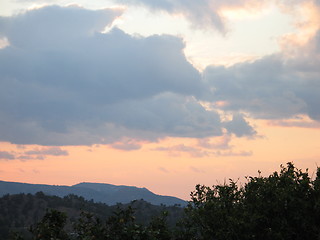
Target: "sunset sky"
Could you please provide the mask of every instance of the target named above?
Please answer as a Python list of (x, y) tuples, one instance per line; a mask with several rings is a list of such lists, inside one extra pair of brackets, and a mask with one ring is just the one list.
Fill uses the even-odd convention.
[(209, 185), (222, 183), (230, 178), (243, 182), (245, 176), (256, 175), (259, 169), (265, 176), (278, 169), (280, 165), (292, 160), (298, 168), (309, 170), (311, 176), (320, 164), (320, 4), (319, 0), (118, 0), (0, 0), (0, 180), (43, 184), (72, 185), (81, 182), (95, 182), (145, 187), (157, 194), (174, 196), (187, 199), (197, 183)]

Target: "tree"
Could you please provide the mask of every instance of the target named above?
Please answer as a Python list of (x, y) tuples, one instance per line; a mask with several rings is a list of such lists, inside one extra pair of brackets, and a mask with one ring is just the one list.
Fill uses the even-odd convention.
[(304, 172), (294, 167), (293, 163), (288, 163), (286, 167), (281, 167), (280, 173), (275, 172), (266, 178), (260, 177), (250, 177), (248, 182), (245, 186), (244, 191), (244, 208), (248, 221), (248, 231), (259, 238), (268, 239), (316, 239), (320, 236), (319, 207), (319, 190), (315, 188), (315, 183), (319, 182), (319, 174), (313, 182), (309, 176), (307, 171)]
[(153, 217), (146, 230), (147, 232), (148, 238), (146, 239), (162, 240), (168, 240), (172, 239), (172, 233), (169, 228), (167, 224), (167, 219), (168, 213), (167, 211), (163, 211), (162, 214), (156, 217)]
[(230, 180), (229, 185), (218, 185), (211, 188), (203, 185), (197, 185), (195, 191), (191, 193), (191, 201), (186, 209), (186, 214), (185, 225), (193, 229), (188, 229), (189, 239), (239, 239), (239, 232), (243, 231), (242, 206), (242, 199), (243, 195), (241, 190), (234, 181)]
[(66, 223), (67, 217), (65, 213), (55, 210), (52, 209), (48, 211), (40, 222), (36, 224), (36, 226), (30, 228), (30, 232), (34, 234), (34, 240), (65, 240), (69, 239), (68, 234), (65, 232), (64, 227)]
[(304, 172), (294, 167), (293, 163), (289, 163), (285, 166), (281, 166), (280, 173), (276, 172), (267, 177), (248, 177), (244, 186), (240, 186), (235, 182), (230, 180), (229, 184), (217, 185), (211, 188), (203, 185), (197, 185), (195, 191), (191, 193), (191, 201), (186, 209), (185, 226), (192, 226), (191, 230), (185, 229), (185, 234), (189, 234), (188, 239), (222, 239), (226, 240), (230, 239), (273, 239), (320, 239), (320, 171), (318, 167), (316, 179), (314, 181), (310, 178), (307, 171)]
[(102, 223), (99, 218), (95, 217), (92, 213), (86, 212), (81, 212), (80, 217), (74, 227), (75, 231), (76, 239), (83, 240), (89, 240), (93, 239), (98, 240), (102, 240), (107, 239), (106, 236), (106, 229), (104, 225)]
[(147, 239), (146, 237), (146, 233), (145, 229), (142, 225), (138, 224), (135, 222), (135, 218), (133, 215), (134, 211), (130, 205), (128, 208), (124, 209), (119, 208), (115, 211), (113, 216), (109, 217), (106, 223), (107, 235), (107, 239), (122, 240), (138, 240)]
[(104, 223), (93, 215), (89, 213), (82, 212), (80, 218), (75, 226), (76, 239), (87, 240), (95, 239), (96, 240), (133, 240), (170, 240), (172, 234), (168, 227), (166, 222), (167, 212), (163, 212), (160, 216), (154, 217), (151, 221), (148, 226), (146, 226), (136, 223), (134, 215), (134, 211), (130, 206), (125, 209), (118, 208), (114, 213), (114, 215), (109, 217)]

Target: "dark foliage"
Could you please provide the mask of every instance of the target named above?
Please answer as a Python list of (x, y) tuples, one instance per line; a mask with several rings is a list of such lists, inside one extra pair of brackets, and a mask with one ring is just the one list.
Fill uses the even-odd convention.
[(186, 209), (185, 229), (185, 233), (188, 234), (188, 239), (206, 239), (228, 240), (239, 239), (243, 240), (248, 239), (268, 239), (277, 240), (294, 239), (298, 240), (311, 239), (320, 239), (320, 193), (319, 189), (320, 179), (320, 169), (318, 168), (316, 178), (313, 180), (309, 177), (308, 172), (304, 172), (294, 167), (293, 163), (288, 163), (287, 166), (281, 166), (281, 173), (275, 172), (267, 177), (247, 177), (247, 183), (242, 186), (238, 186), (236, 182), (230, 180), (229, 184), (214, 186), (212, 188), (204, 186), (197, 185), (195, 190), (191, 195), (192, 200)]
[(64, 228), (64, 227), (66, 223), (67, 217), (65, 213), (57, 211), (58, 210), (49, 210), (45, 215), (42, 220), (33, 227), (33, 226), (30, 227), (30, 231), (33, 235), (33, 239), (35, 240), (50, 239), (54, 239), (58, 240), (59, 239), (63, 240), (68, 239), (68, 235)]
[[(228, 184), (209, 186), (197, 185), (195, 191), (191, 193), (191, 200), (185, 210), (184, 216), (177, 214), (175, 207), (169, 208), (162, 207), (156, 214), (150, 215), (154, 210), (151, 205), (143, 201), (136, 201), (127, 206), (121, 205), (116, 206), (111, 210), (112, 214), (106, 215), (100, 215), (87, 210), (99, 209), (99, 206), (84, 207), (86, 202), (81, 198), (82, 207), (87, 208), (68, 226), (66, 214), (56, 210), (47, 211), (43, 218), (31, 228), (31, 235), (32, 239), (101, 240), (125, 240), (129, 239), (144, 240), (168, 240), (172, 239), (181, 240), (191, 239), (198, 240), (252, 240), (256, 239), (271, 240), (285, 240), (320, 239), (320, 168), (317, 169), (317, 174), (313, 179), (309, 177), (308, 171), (304, 172), (294, 167), (293, 163), (289, 163), (285, 166), (281, 166), (280, 172), (275, 172), (267, 177), (260, 176), (247, 178), (247, 182), (243, 186), (232, 180)], [(18, 230), (13, 226), (19, 226), (19, 217), (15, 222), (5, 226), (3, 218), (1, 224), (8, 229)], [(169, 223), (170, 214), (180, 216), (180, 221), (174, 225)], [(11, 239), (30, 239), (20, 235), (17, 231), (11, 233)], [(31, 196), (21, 195), (14, 198), (8, 206), (16, 201), (20, 201)], [(31, 205), (40, 205), (44, 203), (40, 200), (36, 203), (27, 203)], [(149, 216), (148, 220), (142, 222), (137, 219)], [(37, 197), (41, 199), (49, 197), (39, 193)], [(73, 200), (73, 204), (77, 203), (75, 195), (69, 198)], [(12, 212), (2, 207), (0, 211), (8, 213)], [(26, 211), (22, 205), (17, 213)], [(12, 196), (5, 196), (4, 199), (12, 198)]]
[(113, 215), (119, 209), (125, 209), (130, 205), (134, 210), (134, 217), (136, 222), (143, 225), (148, 225), (154, 216), (160, 215), (163, 211), (167, 211), (170, 213), (167, 220), (169, 226), (173, 227), (178, 220), (183, 214), (183, 208), (176, 206), (156, 206), (141, 200), (134, 201), (129, 204), (118, 204), (114, 206), (109, 206), (102, 203), (95, 203), (92, 201), (88, 201), (81, 197), (74, 195), (69, 195), (62, 198), (55, 196), (50, 196), (46, 195), (41, 192), (39, 192), (34, 195), (28, 194), (24, 194), (6, 195), (0, 198), (0, 240), (11, 239), (17, 239), (21, 238), (30, 239), (32, 235), (29, 230), (31, 225), (35, 227), (36, 223), (40, 222), (48, 212), (48, 209), (52, 209), (65, 213), (68, 217), (66, 220), (64, 228), (66, 232), (70, 233), (73, 232), (73, 227), (80, 217), (82, 212), (90, 213), (96, 218), (103, 222), (107, 220), (107, 218)]

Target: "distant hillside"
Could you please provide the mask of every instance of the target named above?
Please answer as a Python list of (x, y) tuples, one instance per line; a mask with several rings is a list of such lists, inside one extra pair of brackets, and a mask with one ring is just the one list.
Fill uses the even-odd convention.
[(115, 205), (116, 203), (120, 203), (124, 204), (129, 203), (134, 200), (138, 200), (142, 199), (150, 203), (155, 205), (159, 205), (163, 204), (169, 206), (173, 205), (177, 205), (185, 206), (187, 202), (178, 198), (169, 196), (163, 196), (155, 194), (145, 188), (141, 188), (130, 186), (120, 186), (108, 184), (98, 183), (81, 183), (71, 186), (46, 185), (40, 184), (31, 184), (15, 182), (10, 182), (0, 181), (0, 196), (7, 194), (17, 194), (22, 193), (29, 194), (34, 194), (41, 191), (48, 195), (52, 195), (62, 197), (66, 196), (70, 194), (74, 194), (82, 197), (87, 200), (92, 200), (95, 202), (99, 202), (104, 203), (108, 205)]
[(7, 194), (0, 198), (0, 240), (9, 239), (10, 232), (21, 232), (28, 239), (30, 239), (29, 227), (40, 221), (46, 213), (47, 209), (54, 209), (66, 213), (68, 217), (67, 229), (71, 229), (73, 225), (79, 218), (82, 211), (90, 213), (102, 220), (103, 223), (110, 216), (114, 215), (118, 208), (125, 209), (130, 205), (134, 210), (134, 215), (137, 222), (146, 226), (152, 219), (152, 218), (158, 216), (165, 211), (169, 213), (167, 220), (168, 225), (172, 227), (175, 226), (176, 222), (183, 216), (183, 208), (175, 206), (156, 206), (142, 200), (133, 201), (128, 204), (120, 204), (113, 206), (109, 206), (103, 203), (95, 203), (91, 201), (88, 201), (81, 197), (74, 195), (68, 195), (64, 197), (50, 196), (46, 195), (41, 192), (39, 192), (34, 195), (30, 194), (19, 194), (9, 195)]

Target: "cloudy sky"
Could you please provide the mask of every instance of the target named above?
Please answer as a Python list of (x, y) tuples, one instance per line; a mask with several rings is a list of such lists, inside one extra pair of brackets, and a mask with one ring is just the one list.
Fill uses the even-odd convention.
[(97, 182), (145, 187), (159, 194), (172, 195), (186, 199), (197, 183), (209, 185), (221, 183), (230, 178), (237, 179), (256, 174), (258, 170), (267, 175), (289, 161), (293, 161), (299, 168), (309, 168), (313, 174), (320, 159), (320, 2), (316, 0), (157, 0), (74, 0), (0, 0), (0, 112), (0, 180), (50, 184), (71, 185), (80, 182)]

